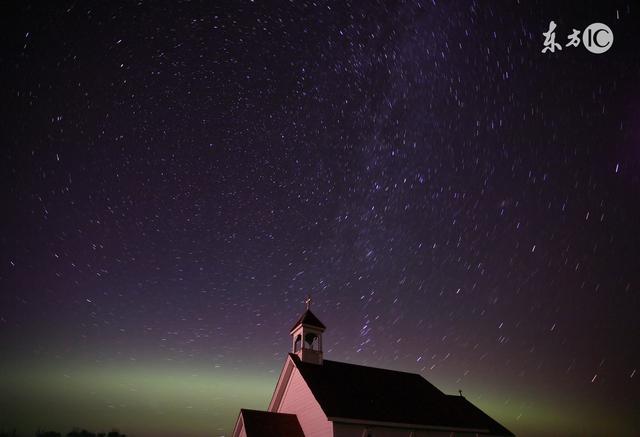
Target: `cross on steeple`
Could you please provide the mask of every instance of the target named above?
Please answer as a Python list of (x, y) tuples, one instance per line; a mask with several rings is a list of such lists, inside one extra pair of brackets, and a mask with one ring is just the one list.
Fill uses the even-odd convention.
[(290, 334), (292, 337), (292, 353), (297, 355), (302, 362), (322, 365), (322, 334), (326, 328), (322, 323), (312, 312), (310, 308), (312, 303), (312, 299), (310, 295), (303, 301), (306, 305), (306, 309), (291, 329)]

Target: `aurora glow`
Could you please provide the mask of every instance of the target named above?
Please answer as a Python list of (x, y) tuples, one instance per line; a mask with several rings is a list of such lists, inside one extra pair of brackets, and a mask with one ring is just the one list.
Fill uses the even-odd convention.
[[(3, 375), (0, 388), (4, 395), (0, 404), (4, 417), (14, 417), (16, 426), (24, 430), (33, 429), (35, 425), (43, 429), (67, 429), (73, 424), (91, 429), (107, 429), (118, 428), (136, 436), (181, 436), (190, 437), (229, 435), (239, 408), (266, 408), (278, 378), (278, 372), (261, 371), (257, 369), (229, 370), (209, 366), (165, 365), (149, 362), (124, 365), (69, 364), (65, 365), (0, 367)], [(478, 384), (467, 385), (470, 400), (516, 429), (537, 435), (571, 435), (614, 432), (618, 435), (632, 434), (632, 429), (624, 425), (625, 412), (615, 411), (604, 405), (589, 404), (576, 407), (575, 400), (556, 393), (556, 399), (550, 401), (545, 394), (520, 392), (512, 396), (513, 388)], [(457, 385), (436, 372), (430, 380), (439, 382), (443, 390), (454, 393)], [(33, 424), (33, 417), (39, 417), (38, 424)], [(480, 397), (472, 393), (484, 393)]]
[(188, 436), (221, 435), (229, 431), (231, 417), (237, 414), (239, 405), (260, 405), (267, 401), (277, 376), (252, 372), (234, 372), (221, 369), (201, 368), (160, 367), (152, 363), (105, 367), (93, 365), (73, 366), (42, 366), (27, 368), (1, 369), (7, 377), (0, 388), (5, 395), (0, 405), (4, 414), (15, 419), (20, 429), (33, 429), (33, 418), (38, 417), (38, 426), (44, 429), (67, 429), (73, 424), (91, 429), (109, 430), (114, 427), (133, 435), (146, 436)]
[[(74, 426), (97, 431), (118, 428), (131, 437), (228, 436), (240, 408), (266, 408), (291, 341), (287, 333), (311, 292), (315, 311), (328, 328), (322, 342), (328, 359), (419, 373), (445, 392), (463, 394), (520, 437), (563, 435), (639, 435), (640, 303), (640, 7), (631, 1), (566, 2), (529, 0), (517, 2), (405, 1), (142, 1), (120, 3), (87, 1), (20, 2), (4, 5), (0, 57), (3, 213), (0, 220), (0, 427), (31, 436), (37, 428), (66, 432)], [(596, 21), (607, 24), (616, 36), (610, 50), (598, 56), (578, 46), (541, 54), (550, 20), (557, 24), (558, 41)]]

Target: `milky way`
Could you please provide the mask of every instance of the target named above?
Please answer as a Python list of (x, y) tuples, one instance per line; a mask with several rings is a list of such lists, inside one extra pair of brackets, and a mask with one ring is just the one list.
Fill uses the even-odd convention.
[[(2, 218), (0, 282), (0, 389), (0, 427), (33, 434), (34, 429), (117, 428), (136, 436), (229, 434), (240, 407), (266, 408), (290, 343), (287, 330), (304, 308), (303, 299), (311, 293), (315, 312), (328, 328), (323, 341), (327, 359), (417, 372), (448, 393), (459, 391), (518, 435), (639, 434), (640, 300), (640, 23), (638, 7), (627, 1), (558, 6), (555, 2), (260, 2), (224, 4), (213, 2), (132, 2), (119, 5), (86, 1), (42, 5), (20, 2), (2, 13)], [(594, 22), (606, 23), (616, 36), (611, 50), (597, 56), (580, 46), (542, 54), (544, 36), (553, 19), (559, 41)]]

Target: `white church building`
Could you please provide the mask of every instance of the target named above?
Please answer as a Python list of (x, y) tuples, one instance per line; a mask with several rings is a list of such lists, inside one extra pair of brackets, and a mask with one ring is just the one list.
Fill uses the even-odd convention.
[(513, 436), (513, 434), (460, 395), (446, 395), (418, 374), (363, 366), (323, 359), (322, 335), (326, 328), (311, 311), (309, 298), (306, 310), (291, 329), (292, 351), (286, 359), (267, 411), (242, 409), (236, 422), (232, 437), (386, 437), (469, 436)]

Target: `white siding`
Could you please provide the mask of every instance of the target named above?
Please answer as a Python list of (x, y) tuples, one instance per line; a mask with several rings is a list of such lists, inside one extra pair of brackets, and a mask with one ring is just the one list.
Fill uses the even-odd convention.
[(240, 416), (237, 421), (232, 435), (234, 437), (247, 437), (242, 416)]
[(425, 437), (428, 435), (424, 433), (415, 433), (412, 435), (410, 429), (386, 428), (371, 426), (335, 423), (334, 426), (334, 437), (362, 437), (367, 435), (364, 433), (365, 429), (369, 431), (373, 437)]
[(366, 436), (365, 429), (368, 430), (372, 437), (447, 437), (476, 436), (476, 433), (468, 433), (441, 431), (419, 430), (413, 430), (405, 428), (398, 428), (375, 426), (369, 426), (353, 424), (334, 423), (334, 437), (361, 437)]
[(296, 414), (306, 437), (333, 437), (333, 428), (332, 423), (330, 423), (298, 370), (294, 368), (280, 405), (276, 412)]

